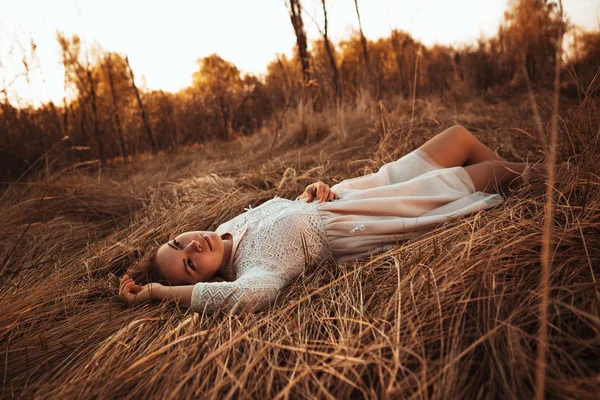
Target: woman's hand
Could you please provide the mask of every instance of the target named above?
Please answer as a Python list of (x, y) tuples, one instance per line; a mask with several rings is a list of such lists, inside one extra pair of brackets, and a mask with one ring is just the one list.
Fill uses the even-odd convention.
[(321, 181), (308, 185), (302, 195), (300, 195), (296, 200), (301, 200), (306, 199), (307, 202), (312, 202), (314, 198), (319, 198), (319, 202), (330, 201), (337, 199), (339, 199), (339, 197), (336, 193), (332, 192), (329, 186)]
[(161, 289), (164, 285), (154, 282), (142, 286), (136, 285), (132, 278), (131, 278), (126, 274), (120, 280), (119, 297), (130, 305), (137, 305), (148, 301), (161, 299)]

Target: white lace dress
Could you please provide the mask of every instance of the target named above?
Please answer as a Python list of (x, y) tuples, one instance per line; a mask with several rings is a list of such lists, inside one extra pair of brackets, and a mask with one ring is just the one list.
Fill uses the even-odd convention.
[(385, 250), (402, 240), (421, 234), (451, 219), (467, 215), (496, 205), (504, 201), (500, 195), (475, 192), (471, 179), (463, 167), (443, 168), (437, 164), (423, 151), (415, 150), (397, 161), (382, 166), (377, 173), (344, 181), (331, 188), (340, 195), (340, 200), (324, 203), (297, 201), (275, 198), (219, 226), (216, 232), (220, 234), (230, 233), (233, 238), (232, 256), (228, 266), (231, 281), (198, 283), (194, 287), (192, 298), (192, 310), (199, 312), (227, 311), (231, 309), (259, 310), (272, 303), (280, 291), (302, 273), (307, 265), (332, 257), (340, 261), (368, 256)]
[(216, 232), (221, 235), (229, 232), (233, 238), (232, 256), (227, 270), (233, 281), (198, 283), (193, 288), (191, 305), (194, 311), (201, 312), (229, 311), (233, 307), (242, 310), (259, 310), (273, 302), (281, 289), (289, 284), (304, 271), (307, 265), (320, 261), (332, 255), (325, 229), (316, 204), (289, 200), (276, 197), (253, 209), (249, 210), (217, 228)]

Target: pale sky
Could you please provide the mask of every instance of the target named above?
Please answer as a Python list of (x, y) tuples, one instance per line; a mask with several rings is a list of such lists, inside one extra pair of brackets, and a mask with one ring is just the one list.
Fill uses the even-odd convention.
[[(128, 55), (138, 81), (145, 87), (175, 92), (190, 85), (193, 72), (197, 70), (196, 59), (215, 53), (232, 62), (242, 71), (260, 75), (266, 73), (266, 66), (279, 53), (290, 55), (295, 44), (295, 37), (283, 0), (173, 0), (169, 1), (145, 0), (0, 0), (0, 89), (7, 88), (13, 103), (24, 104), (50, 101), (60, 102), (64, 94), (63, 84), (64, 72), (60, 64), (59, 47), (56, 41), (56, 31), (80, 35), (86, 45), (98, 42), (105, 51), (115, 51)], [(371, 40), (389, 36), (391, 29), (403, 29), (428, 46), (435, 43), (457, 45), (472, 42), (482, 36), (494, 36), (502, 19), (509, 0), (358, 0), (364, 33)], [(334, 43), (349, 37), (351, 31), (358, 27), (353, 0), (328, 0), (329, 34)], [(565, 11), (573, 22), (588, 29), (597, 29), (600, 25), (600, 0), (563, 0)], [(302, 0), (306, 10), (305, 23), (309, 40), (320, 38), (315, 22), (322, 26), (322, 11), (319, 0)], [(37, 44), (37, 60), (28, 60), (33, 67), (29, 85), (23, 74), (22, 62), (24, 51), (29, 53), (30, 37)]]

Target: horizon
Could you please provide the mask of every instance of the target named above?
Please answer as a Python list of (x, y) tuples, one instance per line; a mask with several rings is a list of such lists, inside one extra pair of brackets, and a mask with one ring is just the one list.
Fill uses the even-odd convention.
[[(2, 0), (0, 6), (0, 69), (3, 73), (2, 88), (7, 90), (10, 102), (17, 107), (30, 106), (37, 107), (50, 101), (61, 102), (64, 96), (64, 70), (60, 62), (56, 32), (60, 31), (69, 36), (76, 34), (81, 37), (85, 51), (98, 44), (104, 52), (116, 52), (128, 56), (140, 86), (148, 90), (162, 90), (175, 93), (191, 85), (192, 75), (198, 68), (197, 61), (213, 53), (234, 64), (243, 73), (264, 76), (268, 64), (280, 54), (290, 57), (295, 46), (295, 36), (283, 1), (263, 0), (251, 3), (235, 0), (201, 4), (180, 1), (169, 5), (169, 10), (162, 10), (160, 2), (142, 3), (136, 0), (111, 0), (110, 5), (64, 0), (59, 4), (34, 1), (14, 3)], [(423, 4), (400, 4), (392, 0), (359, 1), (363, 30), (368, 40), (374, 41), (389, 36), (392, 29), (404, 30), (428, 47), (436, 44), (458, 47), (474, 43), (476, 39), (494, 37), (503, 18), (510, 0), (495, 0), (492, 4), (471, 0), (462, 0), (461, 4), (431, 0)], [(359, 29), (353, 0), (328, 2), (329, 38), (336, 46)], [(585, 29), (598, 29), (600, 4), (594, 4), (594, 0), (564, 2), (565, 12), (573, 23)], [(320, 36), (317, 25), (322, 26), (320, 3), (314, 0), (305, 2), (305, 27), (310, 46)], [(28, 80), (24, 74), (23, 61), (24, 55), (30, 65), (31, 73)], [(37, 58), (32, 58), (29, 49), (31, 39), (35, 42)], [(216, 35), (207, 41), (197, 40), (211, 33)], [(213, 15), (227, 15), (225, 22)], [(173, 15), (181, 20), (167, 22)], [(257, 16), (262, 18), (263, 24), (257, 23)], [(255, 11), (254, 18), (248, 17), (251, 11)], [(231, 6), (237, 7), (235, 12), (231, 13)]]

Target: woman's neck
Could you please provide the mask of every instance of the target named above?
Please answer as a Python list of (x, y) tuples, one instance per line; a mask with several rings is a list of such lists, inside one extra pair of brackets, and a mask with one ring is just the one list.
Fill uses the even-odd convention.
[(232, 255), (233, 245), (233, 238), (231, 234), (227, 233), (221, 236), (223, 243), (224, 248), (223, 259), (221, 265), (217, 271), (217, 275), (218, 275), (226, 280), (232, 280), (235, 278), (230, 268), (230, 260)]

